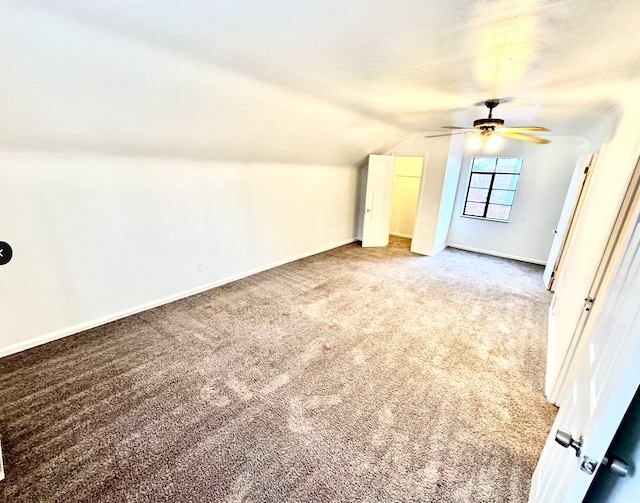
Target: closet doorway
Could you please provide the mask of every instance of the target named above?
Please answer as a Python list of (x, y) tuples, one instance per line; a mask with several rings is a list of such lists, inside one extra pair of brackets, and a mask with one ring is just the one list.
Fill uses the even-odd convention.
[(413, 238), (416, 215), (419, 196), (420, 183), (424, 157), (413, 157), (397, 156), (395, 164), (395, 173), (392, 193), (391, 206), (391, 213), (389, 234), (406, 238)]
[(362, 247), (383, 247), (388, 245), (390, 235), (402, 236), (413, 239), (417, 218), (417, 210), (419, 203), (420, 185), (424, 162), (424, 157), (380, 155), (370, 155), (367, 169), (365, 203), (362, 228)]

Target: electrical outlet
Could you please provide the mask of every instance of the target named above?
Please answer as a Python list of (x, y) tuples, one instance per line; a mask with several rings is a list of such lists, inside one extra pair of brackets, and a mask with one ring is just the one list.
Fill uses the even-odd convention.
[(204, 264), (200, 263), (197, 263), (197, 271), (199, 272), (203, 272), (204, 270)]

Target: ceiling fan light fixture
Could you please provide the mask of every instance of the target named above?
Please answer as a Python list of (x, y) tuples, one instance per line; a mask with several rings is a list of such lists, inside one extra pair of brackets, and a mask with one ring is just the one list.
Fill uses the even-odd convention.
[(486, 138), (485, 147), (488, 152), (494, 152), (498, 150), (503, 145), (504, 141), (504, 137), (494, 134), (492, 134)]
[(504, 127), (504, 120), (502, 119), (493, 117), (493, 110), (499, 105), (501, 101), (510, 101), (509, 99), (503, 100), (496, 98), (484, 102), (485, 106), (489, 109), (488, 117), (475, 120), (472, 127), (450, 126), (443, 126), (442, 128), (451, 131), (447, 133), (425, 136), (425, 138), (431, 138), (457, 135), (473, 133), (466, 141), (467, 148), (476, 150), (484, 146), (489, 151), (495, 151), (501, 146), (505, 138), (523, 141), (538, 144), (545, 144), (550, 143), (549, 139), (532, 136), (531, 133), (551, 133), (549, 129), (539, 126), (524, 126)]
[(471, 134), (473, 135), (469, 135), (466, 141), (466, 145), (469, 149), (474, 150), (479, 150), (482, 146), (484, 141), (484, 137), (480, 134)]

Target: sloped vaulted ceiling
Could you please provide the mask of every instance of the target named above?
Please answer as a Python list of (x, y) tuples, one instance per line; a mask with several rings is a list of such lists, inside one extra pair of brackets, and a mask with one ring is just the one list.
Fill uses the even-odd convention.
[(353, 164), (369, 153), (384, 151), (414, 133), (452, 123), (465, 124), (486, 114), (476, 103), (490, 97), (511, 97), (511, 101), (500, 106), (500, 116), (513, 125), (531, 123), (547, 126), (560, 134), (584, 134), (614, 119), (623, 94), (640, 76), (640, 3), (634, 0), (453, 0), (446, 2), (421, 0), (348, 2), (341, 0), (181, 0), (1, 0), (0, 13), (0, 148), (73, 150), (253, 161)]

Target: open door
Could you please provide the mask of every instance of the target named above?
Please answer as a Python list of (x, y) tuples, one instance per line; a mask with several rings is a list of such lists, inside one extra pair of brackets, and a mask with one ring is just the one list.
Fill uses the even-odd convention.
[(614, 266), (619, 258), (625, 245), (625, 241), (632, 231), (634, 223), (633, 218), (640, 203), (640, 160), (638, 160), (611, 231), (609, 238), (598, 267), (585, 298), (584, 306), (576, 321), (570, 318), (559, 316), (555, 318), (550, 309), (549, 327), (563, 328), (563, 332), (556, 332), (554, 337), (549, 339), (548, 352), (548, 361), (552, 361), (555, 355), (559, 356), (555, 367), (549, 366), (547, 370), (547, 398), (553, 403), (561, 406), (568, 393), (575, 365), (575, 358), (583, 336), (589, 329), (595, 309), (610, 280)]
[(367, 174), (365, 204), (363, 220), (363, 230), (362, 247), (383, 247), (388, 245), (391, 214), (391, 204), (395, 171), (395, 157), (388, 155), (370, 155), (367, 168)]
[(596, 472), (602, 469), (617, 469), (619, 474), (624, 474), (624, 462), (611, 466), (616, 452), (607, 452), (612, 440), (640, 384), (640, 274), (640, 227), (637, 210), (631, 219), (632, 231), (620, 259), (616, 263), (602, 306), (596, 315), (588, 337), (583, 338), (576, 354), (576, 368), (568, 397), (561, 406), (533, 476), (529, 501), (533, 503), (579, 502), (583, 500)]
[(554, 292), (554, 283), (558, 276), (560, 269), (564, 252), (571, 238), (574, 229), (573, 225), (580, 211), (591, 175), (595, 167), (597, 158), (597, 154), (590, 154), (585, 157), (582, 156), (578, 159), (574, 173), (570, 183), (565, 202), (557, 227), (544, 272), (543, 277), (544, 284), (548, 290)]

